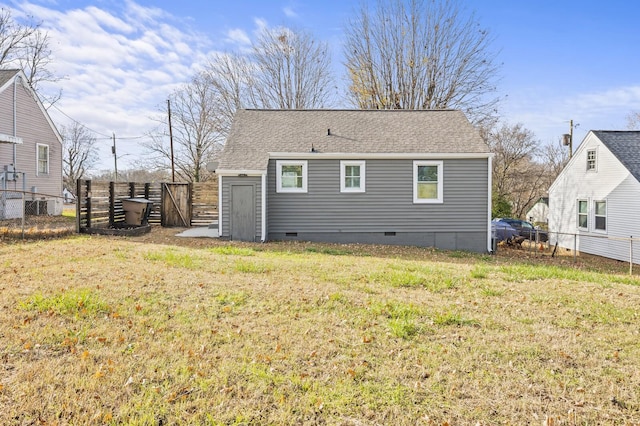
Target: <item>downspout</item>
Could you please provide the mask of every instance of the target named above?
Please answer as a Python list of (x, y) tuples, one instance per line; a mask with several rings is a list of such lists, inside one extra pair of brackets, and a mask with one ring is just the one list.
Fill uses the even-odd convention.
[(492, 218), (492, 160), (493, 154), (489, 154), (488, 159), (488, 180), (487, 178), (488, 186), (488, 224), (487, 222), (488, 230), (488, 252), (491, 253), (493, 252), (492, 236), (491, 222)]
[[(14, 78), (13, 104), (13, 136), (17, 138), (17, 85), (18, 79), (21, 79), (20, 75), (16, 75)], [(16, 163), (17, 161), (17, 144), (13, 144), (13, 166), (15, 171), (17, 167)]]
[(223, 207), (223, 182), (222, 184), (223, 176), (218, 173), (218, 233), (219, 237), (223, 237), (223, 213), (222, 215)]
[(266, 230), (266, 220), (267, 222), (266, 213), (267, 209), (266, 208), (266, 173), (262, 173), (261, 178), (261, 241), (262, 243), (266, 242), (267, 233)]

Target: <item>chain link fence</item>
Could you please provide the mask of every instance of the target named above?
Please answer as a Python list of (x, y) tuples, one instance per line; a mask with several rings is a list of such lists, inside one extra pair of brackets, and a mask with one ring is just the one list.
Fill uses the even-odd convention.
[(75, 212), (75, 204), (65, 203), (64, 197), (34, 192), (11, 190), (0, 190), (0, 239), (36, 239), (57, 237), (74, 233), (76, 229)]

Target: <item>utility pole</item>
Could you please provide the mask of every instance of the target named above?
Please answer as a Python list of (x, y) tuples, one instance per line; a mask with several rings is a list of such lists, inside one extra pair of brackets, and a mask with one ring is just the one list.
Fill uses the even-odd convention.
[(114, 156), (114, 160), (115, 176), (115, 180), (117, 183), (118, 179), (117, 160), (116, 145), (116, 140), (115, 133), (113, 133), (113, 141), (112, 152)]
[(569, 156), (570, 160), (572, 158), (573, 148), (573, 132), (574, 126), (572, 118), (570, 121), (570, 129), (569, 148)]
[(563, 145), (568, 146), (569, 148), (569, 159), (571, 159), (573, 152), (573, 135), (574, 127), (577, 127), (578, 125), (574, 126), (573, 120), (572, 119), (569, 121), (570, 125), (570, 133), (568, 134), (564, 134), (563, 137)]
[(168, 122), (169, 128), (170, 144), (171, 162), (172, 178), (172, 182), (175, 182), (175, 168), (174, 157), (173, 138), (172, 134), (171, 113), (170, 101), (168, 98), (167, 102), (168, 108)]

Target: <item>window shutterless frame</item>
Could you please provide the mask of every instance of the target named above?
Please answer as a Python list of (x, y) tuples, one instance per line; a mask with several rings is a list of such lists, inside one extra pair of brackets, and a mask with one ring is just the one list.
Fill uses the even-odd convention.
[(49, 174), (49, 146), (45, 144), (41, 144), (37, 143), (36, 146), (36, 163), (37, 161), (36, 167), (37, 175), (45, 175)]
[(582, 229), (588, 230), (589, 226), (588, 213), (588, 200), (580, 199), (577, 202), (577, 228)]
[(293, 160), (276, 160), (276, 192), (281, 193), (307, 193), (307, 182), (308, 178), (307, 174), (308, 162), (305, 160), (301, 161)]
[(443, 161), (427, 161), (417, 160), (413, 162), (413, 202), (416, 204), (443, 203)]
[(340, 160), (340, 192), (360, 193), (365, 192), (366, 174), (366, 162), (362, 161)]

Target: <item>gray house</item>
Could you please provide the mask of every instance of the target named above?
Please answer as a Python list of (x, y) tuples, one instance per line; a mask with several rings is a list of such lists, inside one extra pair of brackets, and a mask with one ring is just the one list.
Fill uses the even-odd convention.
[(410, 245), (485, 252), (491, 250), (491, 155), (487, 146), (462, 112), (451, 110), (406, 111), (402, 110), (238, 110), (216, 172), (219, 176), (220, 235), (233, 240), (254, 241), (279, 240)]
[(22, 193), (27, 191), (29, 202), (39, 204), (38, 210), (42, 213), (57, 215), (62, 214), (62, 192), (63, 158), (62, 138), (35, 91), (30, 86), (24, 73), (19, 70), (0, 69), (0, 219), (9, 219), (21, 217), (23, 213), (22, 202)]

